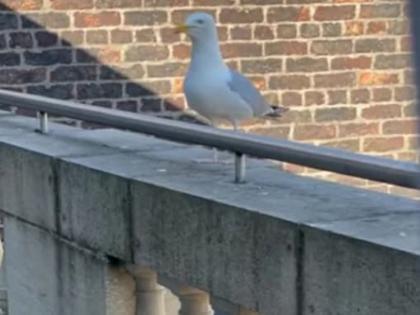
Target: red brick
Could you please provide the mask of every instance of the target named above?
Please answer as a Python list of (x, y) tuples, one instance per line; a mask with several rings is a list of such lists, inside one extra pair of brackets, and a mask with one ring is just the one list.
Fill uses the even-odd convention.
[(301, 106), (302, 104), (302, 97), (300, 93), (294, 92), (284, 92), (282, 95), (282, 99), (281, 104), (288, 107), (291, 106)]
[(390, 39), (388, 38), (386, 39), (370, 38), (368, 39), (357, 39), (355, 43), (355, 52), (357, 53), (378, 52), (394, 52), (396, 49), (396, 44), (394, 39)]
[(314, 40), (311, 46), (311, 51), (313, 54), (322, 55), (337, 55), (348, 54), (352, 53), (353, 45), (351, 40)]
[(363, 109), (361, 114), (362, 118), (371, 119), (379, 119), (392, 118), (401, 117), (401, 106), (396, 104), (388, 104), (386, 105), (374, 105)]
[(189, 58), (190, 54), (191, 47), (188, 45), (183, 44), (173, 45), (173, 57), (177, 59), (185, 59)]
[(400, 35), (408, 35), (410, 32), (410, 23), (408, 19), (407, 20), (403, 19), (405, 20), (393, 20), (388, 22), (388, 30), (389, 34)]
[(372, 90), (373, 97), (373, 101), (376, 102), (383, 102), (390, 101), (392, 97), (392, 90), (388, 88), (376, 88)]
[(166, 62), (165, 64), (153, 65), (147, 65), (147, 71), (148, 77), (160, 77), (164, 78), (173, 77), (177, 77), (184, 76), (185, 74), (187, 65), (185, 63), (175, 62)]
[(76, 12), (74, 16), (75, 20), (75, 27), (91, 27), (112, 26), (117, 25), (121, 23), (121, 18), (119, 12), (105, 11), (95, 13), (88, 13)]
[(266, 79), (264, 77), (260, 76), (249, 76), (248, 78), (252, 81), (255, 87), (259, 90), (265, 90), (267, 87)]
[(148, 26), (152, 26), (157, 24), (159, 25), (164, 23), (167, 22), (168, 17), (167, 16), (167, 12), (160, 10), (161, 11), (154, 10), (153, 12), (141, 11), (131, 11), (125, 12), (124, 24), (127, 25), (132, 25), (139, 26), (137, 25)]
[(157, 40), (157, 38), (153, 28), (143, 28), (145, 29), (137, 30), (135, 34), (136, 42), (141, 43), (149, 43), (156, 42)]
[(306, 23), (300, 25), (300, 33), (303, 38), (310, 38), (319, 37), (320, 33), (320, 28), (318, 24)]
[(155, 61), (164, 60), (169, 57), (169, 50), (167, 46), (159, 45), (138, 45), (136, 46), (132, 46), (126, 50), (125, 55), (125, 60), (130, 62), (131, 61)]
[[(251, 5), (261, 5), (274, 4), (278, 4), (279, 2), (279, 0), (240, 0), (240, 4)], [(213, 0), (208, 0), (211, 1)], [(233, 2), (235, 2), (234, 0)]]
[(385, 34), (387, 30), (387, 26), (386, 22), (382, 21), (371, 21), (373, 22), (369, 22), (367, 28), (367, 34)]
[(331, 105), (343, 104), (347, 104), (347, 90), (333, 90), (327, 92), (328, 96), (328, 104)]
[(108, 32), (104, 30), (90, 30), (86, 31), (86, 42), (89, 44), (107, 44), (108, 42)]
[(401, 38), (400, 39), (400, 43), (401, 51), (404, 52), (411, 52), (413, 50), (412, 45), (413, 47), (412, 38), (410, 36), (406, 36)]
[(339, 23), (323, 23), (322, 26), (322, 33), (323, 37), (337, 37), (342, 36), (342, 28), (341, 23), (337, 22)]
[(282, 24), (277, 26), (277, 38), (295, 38), (297, 35), (297, 29), (296, 25), (292, 24)]
[(84, 35), (83, 36), (83, 31), (63, 31), (60, 35), (61, 40), (66, 44), (64, 45), (79, 45), (83, 43), (83, 39)]
[[(189, 0), (144, 0), (144, 6), (147, 7), (153, 7), (151, 8), (160, 7), (173, 7), (188, 6), (189, 4)], [(139, 4), (137, 1), (137, 6), (139, 6)]]
[(353, 5), (343, 5), (341, 6), (321, 6), (317, 7), (314, 15), (314, 19), (319, 21), (338, 20), (344, 20), (353, 19), (355, 16), (355, 8), (357, 8)]
[(289, 72), (319, 72), (328, 70), (328, 60), (325, 58), (317, 58), (304, 57), (300, 58), (288, 58), (286, 64), (286, 71)]
[(252, 30), (250, 26), (236, 26), (230, 29), (230, 35), (232, 40), (250, 40), (252, 37)]
[(414, 101), (414, 103), (412, 103), (405, 105), (403, 109), (404, 117), (417, 117), (419, 116), (418, 107), (417, 109), (417, 105)]
[(261, 8), (251, 9), (226, 9), (221, 10), (219, 17), (220, 23), (257, 23), (263, 21), (263, 13)]
[[(95, 5), (96, 7), (101, 9), (106, 8), (125, 8), (123, 9), (137, 7), (139, 6), (139, 0), (95, 0)], [(78, 1), (84, 1), (82, 0), (75, 0)]]
[(316, 109), (315, 114), (315, 121), (318, 122), (342, 121), (351, 120), (355, 119), (356, 115), (356, 110), (355, 108), (345, 107), (330, 107), (328, 108), (320, 108)]
[(221, 45), (222, 54), (226, 58), (244, 57), (248, 57), (261, 56), (262, 54), (262, 47), (260, 44), (254, 43), (226, 43)]
[(407, 138), (408, 142), (407, 147), (408, 145), (408, 149), (418, 149), (420, 145), (420, 135), (414, 135), (416, 136), (411, 136)]
[(37, 10), (41, 9), (43, 4), (43, 0), (2, 0), (0, 6), (2, 5), (14, 11), (24, 11)]
[(72, 10), (89, 9), (93, 8), (93, 0), (50, 0), (51, 4), (51, 7), (56, 10)]
[(161, 41), (164, 43), (170, 43), (179, 42), (181, 38), (180, 36), (181, 35), (174, 32), (173, 27), (166, 27), (160, 29), (160, 33)]
[(291, 130), (290, 126), (275, 126), (277, 127), (265, 128), (258, 128), (252, 129), (253, 133), (265, 136), (279, 138), (288, 138)]
[(338, 135), (340, 137), (356, 137), (368, 135), (374, 135), (379, 134), (379, 123), (349, 123), (347, 124), (341, 124), (338, 126), (339, 130)]
[(228, 38), (228, 28), (224, 26), (218, 26), (217, 28), (219, 41), (222, 42), (227, 40)]
[(404, 138), (399, 136), (400, 137), (375, 137), (365, 138), (363, 142), (363, 151), (368, 152), (384, 152), (398, 150), (403, 148), (404, 144)]
[(314, 125), (307, 124), (305, 125), (296, 125), (293, 134), (293, 138), (297, 140), (308, 140), (327, 139), (336, 138), (336, 127), (333, 125), (320, 124)]
[(325, 103), (325, 95), (323, 92), (315, 91), (308, 91), (306, 92), (305, 93), (305, 106), (320, 105), (324, 105)]
[(172, 84), (172, 89), (171, 93), (176, 94), (184, 93), (183, 92), (183, 90), (184, 78), (175, 78)]
[(256, 25), (254, 31), (254, 35), (255, 39), (259, 39), (263, 40), (268, 39), (273, 39), (274, 37), (274, 33), (271, 27), (264, 25)]
[(293, 21), (293, 22), (300, 21), (308, 21), (310, 18), (310, 12), (308, 7), (277, 7), (279, 8), (273, 7), (275, 8), (269, 8), (267, 14), (267, 21), (270, 23), (276, 22)]
[(59, 12), (50, 12), (48, 13), (31, 13), (25, 14), (25, 18), (22, 21), (22, 28), (44, 28), (49, 29), (70, 28), (70, 17), (67, 13)]
[(402, 120), (388, 121), (384, 122), (382, 128), (384, 134), (416, 134), (418, 130), (417, 129), (418, 123), (419, 125), (419, 120), (411, 119), (404, 119), (406, 120)]
[(295, 110), (291, 109), (287, 111), (287, 112), (281, 119), (282, 124), (283, 123), (295, 123), (293, 124), (300, 123), (307, 123), (312, 121), (312, 117), (311, 110)]
[(277, 59), (273, 58), (265, 59), (257, 58), (259, 59), (251, 59), (241, 60), (241, 68), (244, 73), (255, 74), (257, 74), (274, 73), (282, 71), (282, 59)]
[(401, 12), (401, 8), (399, 4), (394, 4), (386, 3), (388, 4), (363, 5), (361, 6), (360, 15), (361, 18), (394, 18), (399, 16)]
[[(193, 5), (196, 6), (218, 6), (231, 5), (235, 4), (235, 0), (193, 0)], [(185, 1), (188, 2), (188, 1), (189, 0)], [(166, 0), (162, 0), (164, 1)]]
[(387, 73), (377, 72), (363, 72), (359, 74), (358, 81), (359, 85), (365, 86), (376, 85), (384, 85), (395, 84), (399, 83), (399, 79), (398, 74), (385, 72)]
[(98, 49), (95, 51), (97, 56), (99, 60), (106, 64), (109, 63), (109, 64), (122, 62), (121, 61), (121, 51), (117, 49), (109, 48), (105, 48), (101, 49)]
[(315, 85), (315, 87), (323, 88), (328, 87), (326, 88), (343, 87), (350, 87), (355, 85), (356, 77), (355, 73), (349, 72), (343, 72), (345, 73), (323, 74), (315, 75), (314, 79)]
[(308, 76), (300, 75), (283, 75), (281, 76), (274, 76), (270, 78), (269, 85), (270, 89), (302, 89), (309, 88), (310, 86), (310, 80)]
[(359, 89), (355, 90), (352, 90), (350, 94), (351, 96), (351, 103), (354, 104), (369, 103), (370, 101), (370, 93), (368, 89)]
[(331, 68), (334, 70), (341, 70), (362, 69), (367, 69), (371, 67), (372, 60), (371, 57), (365, 56), (360, 56), (356, 57), (337, 57), (331, 60)]
[(359, 21), (347, 21), (345, 25), (345, 35), (354, 36), (359, 36), (364, 34), (364, 23)]
[(406, 87), (399, 87), (395, 88), (395, 100), (398, 101), (410, 101), (415, 100), (416, 94), (416, 90), (414, 87), (408, 86), (404, 86)]
[(265, 44), (265, 47), (266, 55), (302, 55), (307, 54), (308, 47), (306, 42), (298, 41), (279, 41), (275, 42), (269, 42)]
[(121, 44), (130, 43), (132, 40), (132, 32), (130, 31), (124, 30), (120, 30), (116, 29), (111, 31), (111, 42), (115, 44)]
[(377, 69), (396, 69), (409, 68), (411, 65), (412, 60), (412, 56), (408, 54), (394, 54), (392, 55), (377, 55), (375, 59), (374, 67)]

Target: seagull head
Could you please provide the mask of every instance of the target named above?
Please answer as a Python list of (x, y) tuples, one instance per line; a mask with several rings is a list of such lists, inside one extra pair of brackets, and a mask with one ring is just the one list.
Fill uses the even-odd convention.
[(217, 31), (214, 20), (212, 16), (206, 13), (201, 12), (197, 12), (192, 14), (187, 17), (184, 24), (177, 25), (176, 30), (177, 33), (186, 33), (190, 37), (193, 42), (212, 41), (217, 40)]

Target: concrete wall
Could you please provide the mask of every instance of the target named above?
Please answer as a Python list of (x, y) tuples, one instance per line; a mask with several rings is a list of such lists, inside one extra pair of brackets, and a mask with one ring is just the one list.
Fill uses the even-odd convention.
[[(6, 266), (11, 314), (57, 314), (113, 314), (112, 307), (118, 305), (133, 306), (133, 283), (119, 267), (106, 271), (110, 262), (134, 263), (150, 267), (158, 272), (162, 283), (193, 286), (210, 293), (215, 305), (227, 310), (244, 307), (269, 315), (317, 314), (364, 315), (417, 315), (420, 305), (420, 203), (411, 200), (296, 176), (276, 169), (269, 163), (250, 159), (247, 184), (234, 185), (232, 165), (197, 164), (193, 159), (211, 156), (211, 150), (172, 143), (131, 133), (112, 130), (90, 131), (52, 124), (49, 136), (33, 133), (37, 121), (0, 113), (0, 208), (6, 217)], [(110, 295), (120, 302), (110, 303)]]

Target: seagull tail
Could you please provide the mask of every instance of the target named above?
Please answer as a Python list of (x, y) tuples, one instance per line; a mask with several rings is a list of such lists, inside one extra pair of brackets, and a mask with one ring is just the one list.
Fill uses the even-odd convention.
[(275, 118), (278, 117), (280, 117), (286, 112), (289, 110), (288, 108), (280, 106), (271, 106), (272, 111), (271, 111), (264, 116)]

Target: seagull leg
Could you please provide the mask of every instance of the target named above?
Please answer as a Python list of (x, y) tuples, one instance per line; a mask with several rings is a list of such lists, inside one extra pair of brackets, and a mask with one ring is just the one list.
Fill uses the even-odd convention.
[[(219, 150), (216, 148), (212, 148), (213, 153), (213, 157), (211, 158), (204, 158), (194, 159), (194, 162), (202, 164), (216, 164), (220, 163), (221, 164), (225, 164), (226, 162), (227, 161), (220, 160), (219, 157)], [(215, 124), (213, 120), (208, 119), (212, 127), (216, 128)]]

